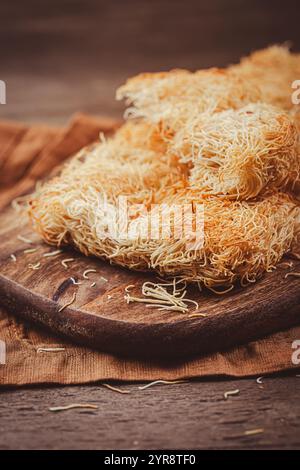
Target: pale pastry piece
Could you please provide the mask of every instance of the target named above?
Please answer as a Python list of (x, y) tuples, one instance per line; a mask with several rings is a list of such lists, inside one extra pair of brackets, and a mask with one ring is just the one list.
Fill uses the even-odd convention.
[(288, 186), (292, 188), (299, 182), (300, 174), (299, 139), (297, 130), (290, 116), (279, 108), (263, 103), (257, 103), (248, 105), (238, 110), (231, 109), (208, 116), (204, 115), (189, 121), (175, 135), (169, 146), (170, 151), (177, 154), (183, 162), (188, 162), (192, 165), (189, 180), (191, 187), (201, 189), (204, 193), (217, 194), (227, 194), (234, 198), (247, 199), (255, 197), (268, 186), (270, 188), (283, 188)]

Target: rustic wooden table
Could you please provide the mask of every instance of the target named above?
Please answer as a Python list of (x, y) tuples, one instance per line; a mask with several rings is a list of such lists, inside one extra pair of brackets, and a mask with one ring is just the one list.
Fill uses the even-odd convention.
[[(298, 25), (297, 2), (291, 0), (268, 2), (253, 0), (245, 3), (234, 0), (211, 0), (207, 2), (173, 0), (131, 1), (86, 0), (82, 1), (53, 0), (48, 4), (34, 0), (1, 1), (0, 9), (1, 24), (0, 39), (1, 79), (7, 84), (7, 105), (0, 105), (0, 118), (16, 119), (28, 122), (42, 121), (54, 124), (63, 124), (76, 110), (119, 117), (123, 106), (114, 101), (114, 90), (127, 76), (141, 71), (162, 70), (174, 67), (198, 68), (229, 63), (251, 50), (271, 43), (292, 40), (296, 48), (300, 49), (300, 31)], [(255, 378), (242, 380), (204, 380), (170, 386), (162, 386), (139, 391), (137, 384), (124, 385), (132, 394), (121, 395), (97, 385), (69, 387), (38, 387), (13, 390), (0, 389), (0, 449), (111, 449), (168, 448), (181, 449), (204, 448), (216, 449), (227, 448), (251, 449), (272, 448), (300, 448), (300, 379), (287, 374), (271, 378), (264, 378), (262, 386), (256, 383)], [(98, 410), (72, 410), (57, 415), (48, 411), (49, 406), (65, 405), (71, 402), (89, 402), (99, 405)], [(225, 401), (222, 393), (236, 388), (240, 389), (240, 394)], [(245, 437), (244, 431), (262, 428), (265, 432)]]
[[(122, 395), (97, 385), (69, 387), (33, 388), (10, 391), (2, 391), (0, 395), (0, 424), (1, 430), (0, 449), (197, 449), (231, 449), (300, 448), (300, 409), (299, 404), (300, 378), (287, 377), (265, 378), (261, 387), (254, 379), (240, 380), (203, 380), (191, 383), (159, 386), (140, 391), (137, 384), (121, 386), (132, 393)], [(77, 402), (97, 404), (99, 408), (95, 410), (72, 410), (59, 413), (52, 413), (47, 409), (51, 406), (60, 406)], [(240, 394), (225, 401), (223, 392), (239, 388)], [(244, 431), (263, 428), (263, 433), (250, 436), (244, 436)]]

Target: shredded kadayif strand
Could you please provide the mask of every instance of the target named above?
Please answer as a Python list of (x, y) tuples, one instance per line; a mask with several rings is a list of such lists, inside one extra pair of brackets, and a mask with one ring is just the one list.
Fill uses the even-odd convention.
[[(59, 176), (39, 187), (31, 200), (29, 212), (35, 228), (48, 243), (56, 246), (71, 244), (86, 255), (94, 255), (134, 270), (153, 270), (160, 274), (202, 284), (218, 293), (229, 291), (238, 279), (242, 285), (253, 282), (265, 272), (272, 270), (283, 255), (291, 249), (299, 239), (299, 202), (293, 194), (299, 183), (299, 142), (296, 119), (291, 106), (287, 105), (287, 83), (298, 66), (299, 58), (290, 54), (285, 48), (269, 49), (245, 60), (240, 65), (224, 70), (215, 69), (197, 72), (175, 71), (158, 74), (144, 74), (130, 80), (118, 92), (118, 97), (127, 99), (132, 105), (127, 114), (136, 118), (124, 124), (114, 136), (82, 151), (66, 165)], [(153, 204), (169, 204), (178, 207), (189, 203), (194, 208), (201, 204), (204, 209), (204, 244), (196, 249), (188, 249), (188, 234), (178, 239), (173, 235), (177, 214), (171, 221), (171, 237), (152, 239), (148, 237), (126, 238), (108, 233), (107, 226), (114, 229), (119, 196), (126, 196), (129, 203), (145, 204), (146, 210), (133, 209), (126, 222), (127, 232), (147, 222), (153, 211)], [(280, 100), (272, 92), (271, 74), (261, 78), (265, 60), (280, 77), (283, 62), (289, 67), (289, 72), (284, 71), (274, 90), (280, 86), (280, 80), (285, 83)], [(152, 228), (161, 230), (165, 222), (165, 212), (160, 219), (151, 220)]]
[[(109, 192), (109, 185), (102, 192), (94, 175), (90, 178), (86, 177), (85, 165), (89, 166), (88, 156), (84, 163), (77, 160), (78, 168), (75, 172), (77, 181), (74, 185), (68, 177), (68, 168), (65, 169), (61, 177), (52, 182), (46, 183), (35, 196), (31, 203), (30, 213), (36, 229), (47, 242), (57, 246), (71, 243), (83, 253), (105, 258), (115, 263), (132, 269), (143, 270), (153, 269), (162, 275), (180, 276), (189, 282), (200, 281), (208, 287), (232, 285), (238, 278), (243, 282), (249, 282), (274, 266), (289, 248), (295, 235), (295, 213), (297, 209), (292, 198), (284, 193), (273, 193), (253, 202), (233, 201), (212, 196), (208, 198), (202, 196), (201, 192), (178, 187), (176, 193), (172, 184), (163, 187), (165, 203), (179, 205), (188, 203), (195, 204), (204, 204), (205, 236), (203, 248), (195, 251), (186, 250), (187, 238), (163, 240), (136, 239), (130, 240), (99, 236), (99, 232), (103, 234), (108, 223), (111, 227), (115, 222), (116, 208), (114, 194)], [(139, 223), (145, 214), (133, 214), (128, 220), (128, 225)], [(143, 183), (141, 191), (144, 195), (150, 191)], [(74, 171), (74, 161), (70, 167), (70, 178)], [(134, 198), (141, 197), (137, 191)], [(162, 191), (158, 185), (158, 193)], [(128, 179), (123, 185), (128, 185)]]
[(227, 194), (235, 198), (247, 199), (255, 197), (267, 186), (274, 188), (279, 187), (292, 186), (299, 180), (300, 170), (300, 161), (298, 152), (299, 140), (297, 130), (288, 114), (278, 108), (262, 103), (248, 105), (237, 110), (231, 109), (208, 116), (204, 115), (189, 121), (176, 135), (170, 145), (172, 152), (177, 153), (182, 161), (191, 163), (190, 180), (191, 186), (197, 188), (202, 187), (204, 192), (215, 194)]
[(299, 156), (300, 150), (299, 139), (295, 127), (300, 131), (300, 113), (297, 106), (293, 106), (291, 97), (293, 81), (300, 76), (300, 55), (290, 53), (286, 46), (273, 46), (265, 50), (256, 52), (237, 65), (224, 69), (212, 69), (193, 73), (183, 70), (177, 70), (161, 73), (141, 74), (128, 80), (117, 92), (117, 99), (126, 99), (131, 106), (126, 110), (129, 117), (142, 117), (155, 124), (160, 135), (172, 152), (176, 152), (195, 165), (196, 184), (208, 192), (226, 194), (244, 198), (254, 197), (268, 184), (279, 187), (290, 184), (295, 187), (299, 179)]

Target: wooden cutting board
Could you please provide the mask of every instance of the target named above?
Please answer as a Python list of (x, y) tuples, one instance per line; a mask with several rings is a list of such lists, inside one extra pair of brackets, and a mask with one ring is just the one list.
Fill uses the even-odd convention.
[[(42, 257), (45, 253), (56, 250), (42, 242), (29, 226), (25, 217), (21, 216), (11, 208), (0, 216), (0, 261), (0, 303), (16, 315), (45, 326), (54, 332), (62, 334), (76, 341), (104, 351), (129, 355), (159, 357), (178, 357), (219, 350), (257, 338), (278, 330), (300, 323), (300, 279), (293, 277), (284, 278), (288, 271), (300, 271), (300, 261), (294, 261), (291, 268), (282, 267), (268, 274), (260, 281), (243, 289), (238, 288), (226, 295), (218, 296), (206, 291), (202, 293), (195, 287), (189, 287), (188, 297), (200, 303), (198, 313), (204, 313), (206, 317), (191, 317), (187, 314), (150, 309), (140, 303), (126, 303), (124, 296), (126, 286), (133, 285), (132, 294), (141, 297), (141, 287), (145, 280), (157, 280), (155, 276), (126, 270), (97, 259), (85, 257), (71, 249), (64, 249), (62, 253), (53, 257)], [(90, 267), (98, 272), (88, 274), (89, 279), (83, 279), (83, 272)], [(58, 311), (71, 299), (76, 292), (76, 300), (70, 306)], [(67, 258), (74, 258), (67, 269), (60, 263)], [(41, 269), (33, 270), (28, 267), (41, 262)], [(19, 235), (30, 239), (32, 244), (21, 241)], [(38, 248), (34, 253), (24, 253), (27, 248)], [(73, 285), (71, 276), (81, 285)], [(11, 254), (16, 256), (17, 262), (12, 261)], [(190, 313), (196, 313), (192, 305)], [(96, 286), (90, 287), (94, 281)]]

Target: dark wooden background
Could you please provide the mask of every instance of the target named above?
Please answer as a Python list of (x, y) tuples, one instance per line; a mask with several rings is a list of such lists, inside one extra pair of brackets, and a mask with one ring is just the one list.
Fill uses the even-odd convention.
[(28, 121), (45, 120), (55, 123), (62, 122), (79, 109), (93, 113), (119, 116), (123, 106), (114, 100), (115, 88), (129, 76), (138, 72), (164, 70), (176, 67), (199, 68), (217, 65), (222, 66), (235, 61), (252, 50), (277, 42), (291, 41), (296, 49), (300, 49), (300, 20), (298, 0), (101, 0), (0, 0), (0, 79), (7, 81), (7, 106), (0, 106), (0, 116)]
[[(30, 0), (0, 0), (0, 79), (7, 83), (7, 105), (0, 105), (0, 117), (31, 122), (63, 123), (77, 110), (120, 117), (123, 108), (121, 104), (114, 101), (115, 88), (129, 76), (141, 71), (164, 70), (175, 67), (199, 68), (217, 65), (222, 66), (235, 61), (252, 50), (276, 42), (292, 41), (295, 49), (300, 50), (300, 28), (299, 1), (180, 0), (54, 0), (50, 1)], [(0, 390), (0, 449), (24, 448), (67, 449), (97, 448), (102, 449), (173, 448), (177, 449), (206, 448), (300, 448), (300, 410), (299, 401), (300, 379), (289, 375), (265, 379), (262, 387), (254, 379), (238, 380), (202, 380), (191, 383), (138, 391), (136, 385), (126, 385), (131, 395), (120, 395), (98, 386), (28, 388), (16, 390)], [(53, 415), (47, 407), (68, 404), (72, 402), (98, 403), (99, 410), (75, 410)], [(224, 402), (223, 391), (240, 388), (240, 395)], [(243, 431), (264, 427), (264, 433), (246, 437)]]

